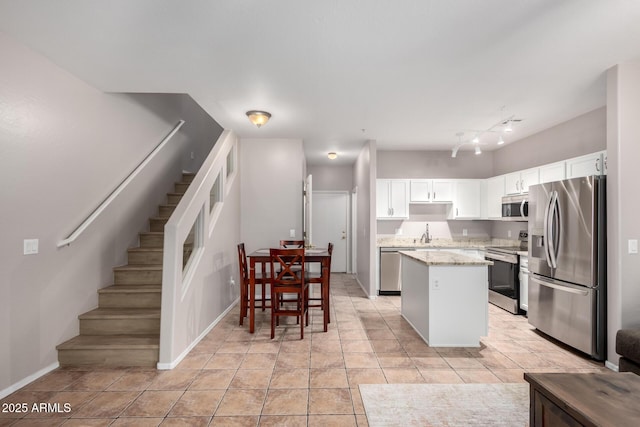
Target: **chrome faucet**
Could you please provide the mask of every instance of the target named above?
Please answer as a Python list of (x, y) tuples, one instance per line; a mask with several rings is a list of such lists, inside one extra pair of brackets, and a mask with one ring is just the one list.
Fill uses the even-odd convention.
[(429, 226), (427, 222), (425, 232), (421, 237), (420, 242), (423, 243), (430, 243), (431, 241), (431, 237), (429, 234)]

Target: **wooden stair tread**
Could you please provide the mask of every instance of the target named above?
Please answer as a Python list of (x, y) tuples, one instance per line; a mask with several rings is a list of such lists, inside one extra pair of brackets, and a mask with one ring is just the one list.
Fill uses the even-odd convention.
[(163, 248), (149, 247), (135, 247), (133, 248), (129, 248), (128, 251), (131, 252), (163, 252)]
[(81, 320), (110, 318), (108, 319), (142, 319), (146, 318), (151, 319), (160, 318), (160, 309), (156, 308), (96, 308), (77, 317)]
[(137, 293), (154, 292), (161, 293), (162, 289), (161, 285), (112, 285), (107, 287), (99, 289), (97, 293)]
[(57, 346), (56, 350), (68, 350), (91, 349), (99, 350), (114, 349), (155, 349), (159, 348), (159, 335), (101, 335), (97, 336), (91, 335), (79, 335)]
[(146, 235), (157, 236), (164, 235), (164, 232), (162, 231), (146, 231), (144, 232), (143, 232), (138, 233), (142, 235)]
[(114, 267), (114, 271), (162, 271), (162, 265), (156, 265), (136, 264), (127, 264), (127, 265), (116, 267)]

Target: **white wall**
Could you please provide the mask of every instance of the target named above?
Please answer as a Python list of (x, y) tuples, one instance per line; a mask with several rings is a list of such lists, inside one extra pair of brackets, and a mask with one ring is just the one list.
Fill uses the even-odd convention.
[(354, 165), (353, 181), (357, 191), (356, 221), (357, 225), (356, 236), (356, 263), (357, 267), (356, 276), (358, 281), (369, 297), (376, 297), (375, 264), (376, 242), (376, 216), (375, 206), (376, 202), (375, 189), (375, 183), (376, 145), (375, 141), (368, 141), (361, 150)]
[(640, 328), (640, 255), (628, 253), (628, 239), (640, 239), (640, 223), (638, 213), (640, 209), (640, 200), (637, 196), (638, 192), (638, 166), (640, 158), (640, 97), (640, 62), (613, 66), (607, 73), (607, 145), (608, 165), (607, 188), (607, 204), (608, 274), (608, 327), (607, 358), (609, 362), (618, 365), (618, 356), (615, 352), (615, 333), (622, 328)]
[[(97, 290), (112, 283), (114, 266), (125, 263), (127, 247), (137, 244), (137, 233), (148, 228), (148, 217), (157, 214), (157, 207), (187, 164), (196, 167), (201, 158), (190, 161), (188, 153), (206, 151), (211, 147), (222, 129), (210, 118), (205, 120), (201, 110), (183, 95), (131, 95), (102, 93), (54, 65), (45, 58), (0, 33), (0, 51), (3, 55), (0, 85), (0, 196), (3, 205), (0, 221), (0, 393), (8, 390), (38, 371), (49, 369), (58, 363), (55, 346), (78, 334), (78, 315), (97, 306)], [(69, 247), (57, 249), (56, 244), (70, 233), (144, 158), (164, 137), (182, 117), (187, 122), (183, 128), (135, 180), (79, 239)], [(39, 238), (39, 255), (22, 256), (23, 239)]]
[(241, 183), (241, 239), (245, 244), (246, 250), (250, 252), (256, 249), (276, 246), (281, 239), (289, 239), (289, 229), (295, 229), (295, 239), (302, 239), (303, 215), (303, 182), (305, 178), (305, 161), (302, 140), (296, 139), (240, 139)]
[(493, 176), (493, 152), (484, 152), (478, 157), (471, 151), (459, 151), (456, 158), (451, 158), (451, 151), (377, 151), (376, 173), (378, 179), (390, 179), (453, 178), (487, 178)]
[(313, 177), (313, 191), (351, 191), (353, 188), (353, 165), (332, 166), (308, 165), (307, 168), (307, 174), (311, 174)]
[(607, 148), (607, 128), (606, 107), (602, 107), (525, 138), (521, 139), (494, 151), (493, 157), (494, 165), (493, 176), (555, 162), (603, 150)]

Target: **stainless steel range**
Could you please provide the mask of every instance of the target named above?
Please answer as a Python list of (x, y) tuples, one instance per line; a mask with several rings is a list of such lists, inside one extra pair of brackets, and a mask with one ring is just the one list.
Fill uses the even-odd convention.
[(489, 302), (514, 314), (520, 313), (519, 270), (519, 257), (517, 252), (524, 250), (521, 246), (485, 247), (485, 259), (492, 261), (494, 264), (488, 268)]

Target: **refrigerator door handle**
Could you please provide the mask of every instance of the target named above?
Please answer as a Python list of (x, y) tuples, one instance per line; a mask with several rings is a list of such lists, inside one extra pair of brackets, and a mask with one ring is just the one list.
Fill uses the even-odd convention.
[(549, 232), (549, 216), (551, 208), (551, 203), (552, 197), (550, 197), (545, 208), (544, 218), (543, 233), (543, 241), (545, 257), (548, 267), (552, 267), (549, 249), (549, 243), (550, 239)]
[(542, 286), (543, 286), (569, 293), (578, 294), (586, 297), (589, 293), (589, 289), (584, 289), (580, 287), (573, 285), (559, 285), (552, 282), (544, 279), (539, 276), (534, 274), (529, 278)]
[(550, 268), (557, 268), (557, 250), (558, 236), (556, 233), (558, 231), (557, 225), (559, 225), (559, 220), (557, 220), (558, 210), (557, 212), (558, 204), (558, 195), (557, 191), (553, 191), (550, 202), (548, 215), (549, 219), (547, 221), (547, 235), (548, 237), (546, 242), (549, 254)]

